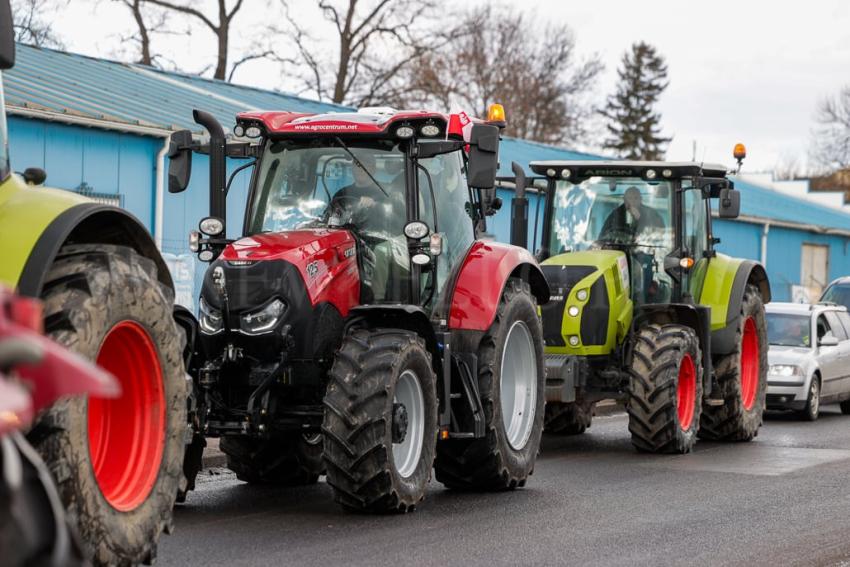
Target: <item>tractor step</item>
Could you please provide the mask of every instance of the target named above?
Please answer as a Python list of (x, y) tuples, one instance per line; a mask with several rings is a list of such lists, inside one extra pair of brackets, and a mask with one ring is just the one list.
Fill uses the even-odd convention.
[(720, 398), (705, 398), (704, 401), (705, 405), (716, 407), (723, 406), (725, 402), (724, 399)]

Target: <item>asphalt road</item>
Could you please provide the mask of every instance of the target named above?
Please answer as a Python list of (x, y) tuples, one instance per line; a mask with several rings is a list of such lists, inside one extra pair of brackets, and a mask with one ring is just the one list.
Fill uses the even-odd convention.
[(584, 436), (545, 438), (536, 470), (526, 489), (496, 494), (467, 494), (448, 491), (434, 480), (425, 502), (412, 515), (376, 517), (345, 513), (333, 503), (330, 487), (321, 482), (313, 487), (286, 489), (247, 486), (223, 470), (204, 472), (197, 489), (175, 513), (175, 532), (160, 543), (158, 565), (236, 566), (241, 565), (487, 565), (850, 565), (850, 416), (842, 416), (836, 406), (826, 406), (819, 421), (806, 424), (787, 414), (770, 415), (756, 440), (745, 444), (698, 443), (694, 453), (682, 456), (654, 456), (637, 454), (630, 445), (625, 415), (598, 417)]

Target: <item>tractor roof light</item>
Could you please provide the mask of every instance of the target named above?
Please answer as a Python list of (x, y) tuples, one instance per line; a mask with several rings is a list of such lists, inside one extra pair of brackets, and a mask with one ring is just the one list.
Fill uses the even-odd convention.
[(664, 169), (662, 172), (662, 176), (666, 178), (668, 178), (672, 177), (672, 173), (673, 173), (671, 169)]
[(234, 136), (239, 137), (244, 137), (245, 133), (245, 127), (240, 124), (236, 124), (238, 125), (234, 126), (233, 131)]
[(256, 125), (246, 127), (244, 131), (244, 136), (250, 138), (258, 138), (262, 136), (262, 131), (260, 127)]
[(440, 133), (440, 129), (437, 125), (433, 124), (426, 124), (420, 128), (420, 132), (423, 136), (428, 137), (437, 137)]
[(396, 136), (402, 139), (410, 139), (415, 135), (415, 131), (413, 127), (408, 125), (403, 125), (398, 127), (396, 131)]
[(646, 170), (645, 175), (646, 178), (651, 180), (656, 178), (657, 176), (657, 172), (653, 169), (650, 169)]
[(488, 122), (502, 123), (506, 122), (505, 110), (502, 104), (495, 103), (488, 106)]
[(546, 170), (546, 175), (549, 177), (555, 177), (557, 174), (556, 170), (552, 168), (550, 168)]
[(571, 172), (570, 170), (565, 168), (561, 170), (561, 176), (563, 179), (567, 179), (571, 176)]

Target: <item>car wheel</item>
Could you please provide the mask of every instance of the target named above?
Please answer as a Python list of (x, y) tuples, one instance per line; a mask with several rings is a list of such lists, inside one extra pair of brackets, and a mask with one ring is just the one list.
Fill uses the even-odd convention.
[(820, 377), (816, 375), (812, 377), (811, 382), (805, 407), (801, 414), (804, 419), (808, 421), (816, 421), (819, 415), (820, 401)]

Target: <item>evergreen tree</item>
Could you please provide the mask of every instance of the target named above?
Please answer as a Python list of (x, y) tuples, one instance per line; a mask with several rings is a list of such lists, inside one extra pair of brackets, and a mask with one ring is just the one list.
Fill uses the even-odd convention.
[(600, 113), (608, 119), (608, 136), (604, 143), (604, 147), (614, 151), (623, 158), (641, 160), (663, 160), (666, 144), (671, 140), (661, 136), (660, 114), (653, 109), (660, 96), (668, 85), (667, 76), (667, 67), (663, 57), (650, 44), (639, 42), (632, 45), (631, 50), (624, 54), (621, 67), (618, 71), (619, 82), (615, 94), (609, 97), (606, 106)]

